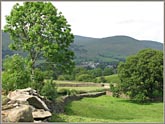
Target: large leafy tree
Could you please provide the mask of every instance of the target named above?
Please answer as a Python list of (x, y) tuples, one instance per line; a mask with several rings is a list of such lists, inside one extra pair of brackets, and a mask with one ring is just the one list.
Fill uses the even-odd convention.
[(130, 98), (137, 100), (144, 101), (148, 99), (150, 100), (154, 100), (156, 98), (162, 98), (163, 96), (163, 52), (161, 51), (150, 49), (147, 49), (140, 51), (138, 54), (131, 56), (127, 58), (125, 63), (120, 63), (118, 67), (118, 74), (121, 80), (121, 83), (117, 85), (123, 92), (130, 96)]
[(56, 8), (49, 2), (24, 2), (23, 5), (19, 5), (18, 3), (14, 6), (9, 16), (6, 17), (6, 21), (7, 23), (5, 26), (4, 31), (9, 33), (10, 34), (10, 38), (14, 41), (9, 47), (13, 50), (19, 50), (28, 53), (29, 64), (28, 62), (28, 64), (31, 70), (31, 74), (33, 78), (34, 76), (34, 71), (36, 67), (36, 64), (39, 59), (43, 61), (42, 62), (47, 64), (51, 64), (52, 69), (57, 68), (62, 70), (67, 71), (72, 68), (74, 64), (73, 59), (74, 54), (69, 48), (70, 45), (73, 41), (74, 37), (72, 33), (71, 34), (71, 30), (70, 26), (65, 18), (60, 11), (59, 13)]

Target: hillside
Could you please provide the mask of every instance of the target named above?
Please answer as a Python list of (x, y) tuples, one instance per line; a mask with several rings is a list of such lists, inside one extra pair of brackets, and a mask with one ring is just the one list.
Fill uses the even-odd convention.
[[(83, 62), (92, 61), (96, 62), (100, 62), (117, 63), (117, 62), (125, 60), (126, 57), (133, 54), (137, 53), (140, 50), (146, 48), (151, 48), (161, 50), (163, 50), (163, 44), (158, 42), (152, 41), (142, 40), (142, 41), (126, 36), (115, 36), (103, 38), (94, 38), (79, 36), (75, 35), (75, 39), (73, 45), (72, 43), (71, 48), (75, 53), (75, 60), (77, 64), (81, 64)], [(9, 50), (8, 46), (11, 41), (8, 34), (2, 32), (2, 56), (4, 59), (5, 55), (11, 55), (15, 52)]]
[[(92, 60), (106, 62), (115, 62), (123, 60), (128, 56), (137, 53), (139, 50), (147, 48), (151, 48), (159, 50), (163, 50), (163, 44), (158, 42), (153, 41), (143, 40), (142, 41), (126, 36), (116, 36), (97, 39), (95, 38), (90, 38), (78, 36), (75, 36), (75, 41), (73, 45), (78, 47), (77, 48), (73, 50), (75, 51), (77, 59), (82, 61), (87, 60)], [(79, 48), (79, 50), (77, 53), (77, 49)]]

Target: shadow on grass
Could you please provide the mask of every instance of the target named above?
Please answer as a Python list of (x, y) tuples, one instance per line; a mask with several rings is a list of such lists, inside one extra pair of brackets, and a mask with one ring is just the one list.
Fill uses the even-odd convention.
[(140, 101), (127, 99), (122, 99), (124, 100), (118, 100), (118, 102), (132, 103), (134, 104), (143, 105), (151, 105), (155, 103), (162, 103), (162, 101), (146, 101), (142, 102)]
[[(108, 122), (109, 118), (110, 119), (118, 121), (125, 119), (123, 120), (131, 120), (136, 119), (132, 116), (128, 116), (124, 114), (123, 115), (121, 114), (122, 115), (116, 114), (115, 115), (115, 111), (109, 115), (105, 115), (107, 114), (103, 115), (103, 114), (99, 116), (99, 113), (95, 113), (91, 114), (87, 113), (86, 115), (82, 114), (84, 115), (77, 115), (72, 109), (72, 104), (68, 104), (66, 108), (65, 106), (65, 113), (64, 114), (72, 116), (81, 116), (82, 117), (91, 119), (93, 121), (100, 119), (101, 122)], [(93, 110), (89, 108), (89, 111), (95, 111)]]

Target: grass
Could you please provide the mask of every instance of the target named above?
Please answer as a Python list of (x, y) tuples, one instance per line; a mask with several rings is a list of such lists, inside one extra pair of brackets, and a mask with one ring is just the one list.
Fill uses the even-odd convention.
[[(121, 82), (117, 74), (112, 74), (114, 75), (104, 76), (104, 77), (108, 82), (109, 83), (120, 83)], [(101, 77), (97, 77), (97, 80), (101, 79), (99, 78)]]
[(86, 83), (93, 83), (91, 82), (85, 82), (73, 81), (65, 81), (56, 80), (52, 81), (55, 82), (57, 84), (78, 84), (81, 83), (79, 84)]
[(109, 96), (100, 96), (102, 97), (92, 98), (85, 98), (79, 101), (74, 101), (67, 105), (65, 109), (65, 114), (54, 115), (51, 121), (55, 121), (72, 122), (159, 122), (163, 123), (163, 103), (154, 103), (142, 104), (134, 103), (129, 100), (124, 99), (120, 98), (116, 98)]
[(121, 82), (117, 74), (113, 74), (115, 75), (105, 76), (105, 79), (110, 83), (120, 83)]
[(86, 92), (100, 91), (102, 91), (106, 89), (103, 87), (58, 87), (57, 91), (60, 91), (62, 89), (66, 89), (79, 91)]

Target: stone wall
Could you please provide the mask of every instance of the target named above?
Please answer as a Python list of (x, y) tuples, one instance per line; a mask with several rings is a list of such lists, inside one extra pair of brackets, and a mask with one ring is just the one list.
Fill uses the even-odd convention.
[(109, 82), (108, 84), (106, 83), (80, 83), (70, 84), (64, 83), (66, 84), (56, 84), (57, 86), (62, 87), (102, 87), (106, 85), (109, 85)]
[(104, 90), (103, 92), (99, 92), (89, 93), (80, 94), (69, 96), (65, 96), (61, 97), (61, 99), (56, 101), (56, 102), (51, 105), (52, 106), (48, 105), (52, 108), (50, 109), (54, 111), (51, 112), (59, 113), (63, 113), (64, 111), (65, 105), (66, 105), (71, 102), (77, 100), (79, 100), (85, 97), (97, 97), (103, 95), (107, 94), (106, 93)]

